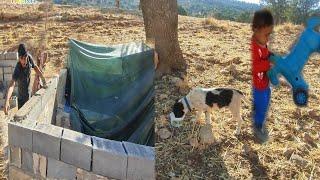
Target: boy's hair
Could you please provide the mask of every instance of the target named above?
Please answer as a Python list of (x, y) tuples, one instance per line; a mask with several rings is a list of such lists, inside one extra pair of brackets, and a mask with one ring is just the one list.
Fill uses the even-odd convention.
[(274, 20), (271, 12), (267, 9), (263, 9), (256, 11), (254, 14), (252, 24), (252, 30), (258, 29), (271, 26), (274, 25)]

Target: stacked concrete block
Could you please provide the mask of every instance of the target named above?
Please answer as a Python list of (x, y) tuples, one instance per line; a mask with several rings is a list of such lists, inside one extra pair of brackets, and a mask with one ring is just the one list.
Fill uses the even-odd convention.
[(22, 150), (21, 153), (22, 160), (21, 163), (21, 169), (32, 173), (33, 171), (33, 155), (32, 151), (24, 150)]
[(33, 131), (32, 142), (33, 142), (32, 147), (33, 152), (34, 152), (41, 155), (58, 160), (60, 159), (60, 151), (61, 139), (63, 128), (62, 128), (48, 124), (37, 124), (34, 129)]
[[(121, 179), (154, 179), (154, 149), (149, 147), (126, 142), (121, 142), (109, 140), (87, 135), (64, 128), (64, 124), (69, 121), (70, 114), (63, 112), (63, 107), (57, 107), (57, 92), (58, 77), (55, 81), (50, 81), (48, 89), (40, 89), (16, 114), (13, 120), (8, 125), (9, 156), (10, 160), (9, 171), (9, 179), (106, 179), (110, 178)], [(56, 117), (62, 127), (52, 125), (50, 120), (51, 116)]]
[(78, 168), (76, 174), (76, 179), (79, 180), (109, 180), (109, 178), (95, 174), (94, 174), (91, 172)]
[(121, 142), (104, 139), (96, 137), (92, 137), (93, 146), (92, 165), (92, 171), (95, 173), (100, 175), (118, 179), (126, 179), (127, 159), (127, 155), (123, 147)]
[(38, 96), (34, 96), (26, 102), (17, 112), (14, 117), (14, 121), (18, 121), (27, 120), (27, 119), (35, 121), (39, 116), (42, 110), (41, 107), (41, 98)]
[(77, 167), (90, 171), (91, 169), (92, 149), (91, 140), (91, 136), (85, 135), (85, 134), (74, 131), (68, 129), (64, 129), (63, 134), (61, 141), (61, 161), (65, 162), (66, 163), (74, 165)]
[(127, 175), (127, 179), (130, 180), (151, 179), (155, 179), (155, 153), (153, 148), (146, 146), (136, 144), (128, 142), (123, 142), (124, 147), (128, 155)]
[(21, 148), (17, 147), (9, 147), (9, 160), (10, 164), (11, 164), (19, 168), (21, 168)]
[(47, 176), (48, 179), (76, 179), (76, 167), (66, 163), (56, 160), (57, 159), (48, 158)]
[(57, 107), (62, 108), (64, 107), (65, 103), (65, 89), (67, 74), (67, 69), (62, 69), (60, 72), (59, 77), (57, 89), (56, 94), (56, 101)]
[(5, 53), (0, 53), (0, 82), (7, 88), (9, 84), (10, 80), (11, 82), (13, 72), (16, 65), (18, 61), (17, 53), (15, 52), (3, 52)]
[(51, 124), (53, 120), (55, 117), (55, 110), (54, 105), (55, 107), (56, 92), (58, 81), (58, 77), (54, 77), (47, 83), (48, 87), (47, 89), (41, 89), (38, 91), (37, 91), (35, 95), (40, 97), (41, 101), (41, 107), (40, 109), (42, 110), (40, 116), (39, 114), (38, 122), (49, 124)]
[(47, 157), (34, 153), (33, 154), (33, 174), (34, 174), (39, 177), (44, 178), (48, 177), (47, 176)]
[(32, 151), (32, 143), (33, 129), (36, 125), (36, 122), (30, 121), (23, 121), (22, 123), (18, 122), (9, 122), (8, 125), (8, 142), (10, 147), (18, 147), (25, 150)]
[(18, 56), (17, 52), (6, 52), (5, 55), (5, 60), (9, 61), (7, 60), (13, 60), (17, 61), (18, 60)]
[(26, 180), (35, 179), (35, 178), (32, 173), (31, 173), (24, 171), (21, 169), (14, 166), (9, 165), (9, 176), (8, 176), (10, 180)]

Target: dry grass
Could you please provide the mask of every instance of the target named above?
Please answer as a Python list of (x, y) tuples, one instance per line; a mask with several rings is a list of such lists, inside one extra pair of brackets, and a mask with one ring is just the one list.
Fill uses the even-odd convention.
[[(156, 130), (158, 134), (163, 129), (168, 129), (171, 134), (170, 138), (164, 139), (157, 135), (157, 169), (158, 179), (252, 179), (306, 179), (311, 177), (315, 179), (320, 178), (320, 154), (319, 145), (320, 114), (318, 102), (320, 97), (318, 94), (320, 89), (319, 76), (319, 55), (313, 55), (305, 68), (305, 77), (312, 87), (309, 107), (297, 110), (292, 101), (291, 92), (284, 86), (272, 90), (272, 101), (269, 113), (268, 123), (271, 139), (266, 145), (256, 144), (251, 132), (251, 105), (242, 105), (242, 114), (244, 121), (241, 136), (235, 136), (236, 122), (231, 121), (231, 114), (227, 111), (222, 110), (214, 113), (213, 130), (218, 141), (214, 144), (206, 147), (201, 145), (193, 147), (195, 138), (199, 140), (198, 134), (202, 123), (194, 125), (190, 121), (193, 115), (187, 117), (183, 127), (179, 128), (171, 128), (167, 116), (171, 111), (171, 107), (176, 99), (186, 94), (180, 92), (174, 81), (176, 75), (164, 76), (156, 85), (156, 123)], [(249, 24), (229, 23), (226, 30), (218, 32), (202, 28), (203, 21), (194, 19), (181, 17), (179, 25), (179, 35), (183, 52), (189, 66), (187, 73), (189, 87), (204, 87), (227, 86), (241, 89), (246, 95), (251, 100), (251, 77), (250, 73), (251, 65), (249, 47), (251, 32)], [(287, 29), (280, 32), (276, 29), (270, 45), (272, 51), (286, 53), (299, 34), (300, 26), (285, 25), (279, 29)], [(311, 143), (305, 139), (309, 134), (312, 138)], [(313, 142), (317, 145), (312, 147)]]

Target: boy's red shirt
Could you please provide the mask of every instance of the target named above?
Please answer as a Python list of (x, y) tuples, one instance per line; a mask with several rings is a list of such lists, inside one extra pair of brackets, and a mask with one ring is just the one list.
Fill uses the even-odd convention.
[(258, 44), (254, 37), (252, 37), (251, 44), (252, 65), (252, 71), (253, 85), (256, 89), (263, 90), (269, 87), (269, 79), (267, 75), (267, 71), (270, 69), (271, 65), (269, 60), (268, 59), (270, 53), (267, 47), (263, 47)]

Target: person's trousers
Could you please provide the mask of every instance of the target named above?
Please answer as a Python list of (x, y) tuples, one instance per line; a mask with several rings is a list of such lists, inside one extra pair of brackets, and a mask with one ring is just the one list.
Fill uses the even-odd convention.
[(253, 114), (254, 126), (257, 128), (262, 128), (263, 124), (264, 125), (268, 112), (270, 101), (271, 91), (270, 87), (267, 87), (267, 88), (263, 90), (258, 90), (260, 89), (253, 88)]
[(20, 109), (29, 99), (29, 97), (18, 97), (18, 109)]

